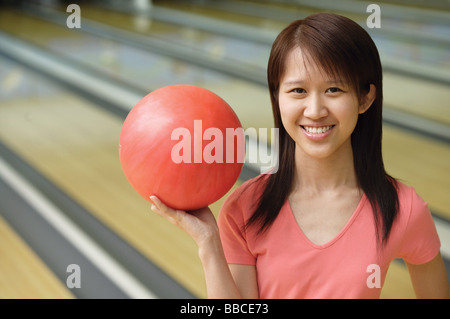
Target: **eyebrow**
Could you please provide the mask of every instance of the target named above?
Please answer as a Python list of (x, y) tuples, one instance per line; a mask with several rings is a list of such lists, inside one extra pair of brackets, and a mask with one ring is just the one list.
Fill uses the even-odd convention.
[(304, 81), (285, 81), (287, 82), (282, 82), (281, 85), (286, 86), (293, 86), (300, 85), (300, 86), (304, 84), (306, 82)]
[[(309, 81), (301, 80), (289, 80), (291, 81), (282, 82), (281, 85), (289, 86), (296, 85), (303, 85)], [(346, 83), (345, 81), (336, 79), (337, 80), (328, 80), (324, 82), (328, 85), (334, 84), (345, 85)]]

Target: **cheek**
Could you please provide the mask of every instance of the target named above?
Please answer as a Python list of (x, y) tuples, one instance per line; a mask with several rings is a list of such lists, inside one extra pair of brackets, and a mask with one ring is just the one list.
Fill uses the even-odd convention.
[(280, 110), (280, 114), (283, 125), (287, 131), (288, 131), (294, 127), (298, 118), (298, 108), (293, 107), (291, 106), (282, 99), (280, 99), (279, 104)]
[(352, 107), (347, 107), (349, 108), (342, 108), (338, 110), (335, 110), (335, 115), (339, 122), (339, 128), (341, 132), (345, 135), (351, 135), (353, 132), (356, 126), (359, 116), (357, 109)]
[(359, 106), (356, 100), (352, 99), (350, 100), (349, 101), (342, 105), (346, 105), (346, 107), (338, 108), (337, 110), (340, 114), (336, 115), (341, 119), (347, 123), (350, 127), (355, 126), (358, 120), (359, 114)]
[(282, 94), (279, 98), (279, 103), (280, 113), (282, 118), (284, 122), (293, 121), (291, 120), (296, 121), (298, 116), (299, 116), (299, 108), (298, 103), (293, 103), (291, 99), (285, 98)]

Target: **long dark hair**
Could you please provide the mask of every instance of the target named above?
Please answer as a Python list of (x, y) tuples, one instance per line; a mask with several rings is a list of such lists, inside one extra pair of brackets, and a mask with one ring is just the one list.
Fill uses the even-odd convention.
[(259, 233), (262, 233), (271, 226), (292, 189), (295, 169), (294, 155), (295, 151), (295, 143), (286, 131), (282, 124), (278, 99), (280, 81), (283, 75), (286, 57), (291, 50), (298, 47), (330, 76), (343, 79), (354, 88), (360, 100), (369, 90), (371, 83), (376, 87), (376, 97), (370, 108), (364, 113), (360, 114), (355, 128), (351, 136), (355, 170), (358, 183), (371, 204), (376, 227), (378, 240), (385, 244), (398, 211), (398, 197), (395, 179), (388, 175), (384, 168), (381, 143), (382, 137), (382, 68), (377, 48), (368, 33), (354, 21), (339, 15), (328, 13), (319, 13), (291, 23), (279, 34), (273, 44), (268, 64), (267, 76), (274, 117), (275, 127), (279, 129), (279, 167), (277, 172), (267, 176), (263, 184), (264, 189), (253, 214), (246, 223), (246, 228), (255, 224), (259, 226)]

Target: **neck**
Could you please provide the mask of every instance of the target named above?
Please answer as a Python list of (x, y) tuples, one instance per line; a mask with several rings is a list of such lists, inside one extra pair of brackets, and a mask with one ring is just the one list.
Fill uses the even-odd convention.
[(335, 191), (344, 188), (357, 188), (358, 184), (355, 171), (353, 159), (353, 154), (350, 142), (348, 145), (342, 148), (331, 156), (326, 158), (314, 158), (303, 152), (300, 147), (296, 146), (295, 155), (295, 168), (296, 172), (294, 182), (294, 190), (300, 188), (316, 194), (331, 191)]

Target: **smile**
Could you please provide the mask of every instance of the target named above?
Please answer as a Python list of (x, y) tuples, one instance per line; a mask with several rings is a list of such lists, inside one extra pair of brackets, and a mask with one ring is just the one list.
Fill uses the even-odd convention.
[(334, 125), (330, 125), (330, 126), (317, 127), (303, 126), (302, 127), (304, 130), (311, 134), (321, 134), (326, 132), (330, 130), (333, 126)]

